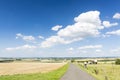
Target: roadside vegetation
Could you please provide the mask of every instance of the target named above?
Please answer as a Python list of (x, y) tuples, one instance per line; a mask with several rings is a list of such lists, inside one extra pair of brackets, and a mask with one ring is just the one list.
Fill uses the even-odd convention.
[(116, 65), (120, 65), (120, 59), (116, 59), (115, 62)]
[(102, 61), (97, 64), (88, 64), (86, 69), (83, 64), (84, 63), (79, 63), (78, 65), (84, 70), (86, 71), (93, 76), (98, 80), (120, 80), (120, 65), (118, 65), (120, 60), (118, 59), (117, 58), (114, 62), (112, 61), (113, 62), (108, 61), (110, 62), (104, 61), (106, 62)]
[(12, 75), (8, 75), (0, 76), (0, 80), (59, 80), (61, 76), (63, 76), (66, 71), (68, 67), (68, 64), (67, 64), (62, 67), (56, 70), (46, 73), (40, 73), (26, 74), (20, 74)]

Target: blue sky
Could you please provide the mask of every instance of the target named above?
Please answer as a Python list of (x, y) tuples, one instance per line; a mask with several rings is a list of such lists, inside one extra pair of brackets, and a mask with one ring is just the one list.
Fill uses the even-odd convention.
[(0, 57), (88, 57), (115, 56), (120, 56), (120, 4), (119, 6), (120, 1), (118, 0), (65, 0), (0, 0), (0, 53)]

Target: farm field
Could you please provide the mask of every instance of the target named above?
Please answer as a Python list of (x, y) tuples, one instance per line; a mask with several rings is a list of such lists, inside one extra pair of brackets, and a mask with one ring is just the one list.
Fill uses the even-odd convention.
[(55, 70), (49, 72), (43, 73), (36, 73), (22, 74), (10, 75), (6, 75), (0, 76), (0, 80), (59, 80), (61, 77), (61, 75), (62, 77), (68, 68), (68, 64), (65, 65)]
[(88, 65), (86, 70), (83, 65), (80, 65), (80, 67), (92, 75), (98, 80), (120, 80), (120, 65), (116, 65), (111, 63), (100, 63), (96, 65), (95, 64), (89, 65)]
[(57, 69), (61, 67), (67, 63), (46, 63), (32, 62), (27, 63), (29, 62), (13, 62), (11, 63), (0, 63), (0, 75), (9, 75), (20, 74), (35, 73), (39, 72), (42, 73), (49, 72)]

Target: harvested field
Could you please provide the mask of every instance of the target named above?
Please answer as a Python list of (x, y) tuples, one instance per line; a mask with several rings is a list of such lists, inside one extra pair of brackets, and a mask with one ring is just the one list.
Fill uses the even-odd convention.
[(0, 75), (8, 75), (19, 74), (34, 73), (40, 72), (43, 73), (58, 69), (59, 68), (66, 64), (67, 63), (37, 63), (33, 62), (25, 63), (27, 62), (20, 63), (14, 62), (12, 63), (0, 63)]

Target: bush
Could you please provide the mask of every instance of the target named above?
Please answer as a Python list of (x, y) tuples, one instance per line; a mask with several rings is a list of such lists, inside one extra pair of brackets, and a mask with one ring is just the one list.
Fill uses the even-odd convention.
[(99, 71), (98, 69), (94, 69), (95, 74), (98, 75)]
[(116, 59), (115, 64), (120, 65), (120, 59)]
[(71, 63), (75, 62), (74, 58), (73, 60), (72, 58)]

